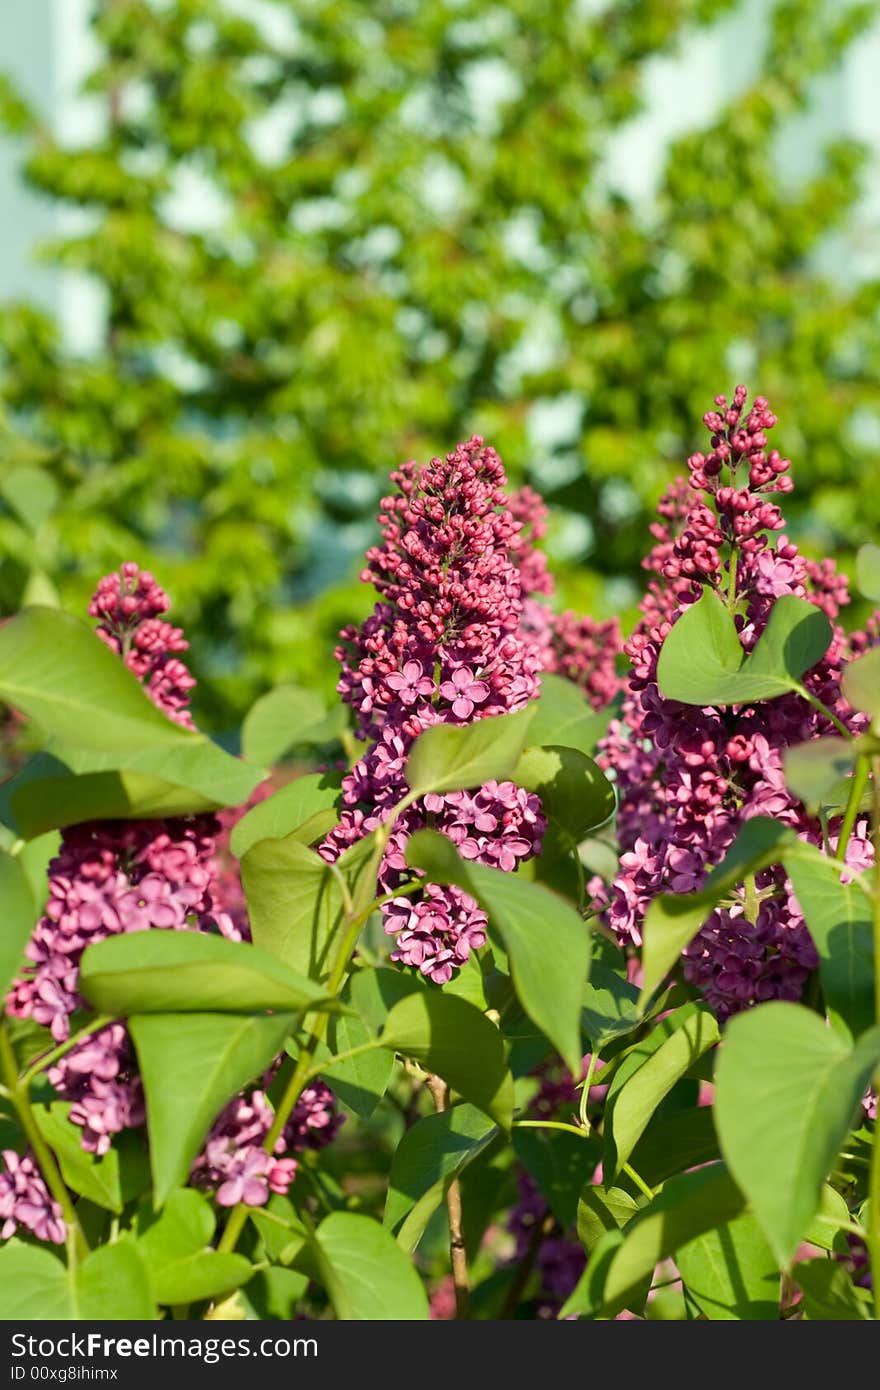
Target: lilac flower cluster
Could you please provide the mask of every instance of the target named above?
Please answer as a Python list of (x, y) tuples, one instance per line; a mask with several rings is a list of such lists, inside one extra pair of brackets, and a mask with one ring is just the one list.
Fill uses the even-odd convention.
[[(743, 650), (750, 651), (763, 630), (775, 600), (786, 593), (808, 598), (827, 613), (835, 628), (828, 653), (804, 679), (810, 690), (851, 729), (861, 726), (840, 693), (841, 666), (848, 649), (844, 633), (833, 621), (848, 598), (846, 581), (828, 560), (819, 565), (804, 559), (782, 533), (771, 546), (768, 533), (781, 533), (785, 522), (771, 495), (791, 491), (790, 462), (768, 446), (768, 434), (777, 421), (762, 396), (746, 409), (747, 388), (737, 386), (731, 405), (720, 395), (704, 420), (711, 433), (711, 452), (689, 458), (690, 483), (677, 482), (663, 500), (652, 530), (656, 543), (644, 566), (652, 574), (640, 621), (626, 649), (632, 665), (620, 720), (613, 722), (603, 746), (603, 762), (614, 769), (619, 789), (620, 872), (611, 890), (607, 916), (623, 942), (641, 943), (641, 922), (650, 899), (660, 891), (687, 892), (700, 887), (709, 869), (721, 860), (743, 822), (756, 815), (770, 815), (821, 846), (821, 829), (786, 788), (781, 760), (786, 747), (835, 731), (827, 718), (797, 694), (738, 709), (694, 708), (663, 698), (655, 680), (659, 651), (672, 625), (708, 584), (734, 603)], [(770, 870), (758, 876), (756, 899), (747, 904), (742, 893), (714, 912), (686, 953), (685, 972), (722, 1019), (755, 1002), (773, 998), (798, 999), (818, 956), (782, 870)], [(860, 821), (846, 851), (847, 862), (859, 870), (872, 861), (865, 823)]]
[[(83, 1005), (78, 990), (80, 960), (86, 947), (111, 935), (153, 929), (207, 931), (238, 940), (250, 938), (239, 892), (230, 894), (231, 913), (221, 906), (226, 883), (217, 861), (217, 842), (222, 824), (212, 815), (153, 821), (111, 821), (82, 824), (63, 830), (59, 852), (49, 866), (49, 901), (25, 951), (30, 964), (12, 986), (6, 1003), (11, 1016), (31, 1019), (48, 1028), (57, 1043), (70, 1037), (72, 1015)], [(194, 681), (176, 654), (188, 647), (180, 631), (158, 617), (170, 607), (168, 597), (149, 573), (129, 563), (100, 582), (89, 611), (100, 620), (98, 636), (124, 659), (158, 707), (182, 726), (193, 727), (187, 703)], [(85, 1150), (104, 1155), (116, 1133), (145, 1123), (143, 1090), (130, 1037), (122, 1022), (112, 1022), (78, 1042), (51, 1067), (47, 1076), (61, 1099), (71, 1102), (70, 1120), (80, 1127)], [(208, 1187), (212, 1175), (228, 1196), (238, 1186), (252, 1200), (267, 1201), (269, 1190), (285, 1191), (295, 1172), (295, 1159), (276, 1161), (259, 1148), (271, 1124), (272, 1111), (261, 1090), (235, 1099), (218, 1118), (193, 1172)], [(58, 1219), (31, 1157), (26, 1156), (0, 1176), (0, 1199), (9, 1234), (16, 1221), (34, 1231), (36, 1194), (43, 1193), (39, 1229), (56, 1232)], [(304, 1095), (280, 1142), (282, 1151), (327, 1143), (339, 1127), (331, 1092), (319, 1086)]]
[[(85, 823), (64, 829), (59, 850), (48, 869), (49, 900), (24, 953), (30, 964), (13, 983), (5, 1005), (9, 1014), (47, 1027), (56, 1043), (70, 1037), (72, 1015), (83, 1005), (78, 991), (80, 959), (88, 946), (111, 935), (153, 928), (214, 931), (238, 939), (230, 917), (215, 906), (213, 858), (217, 820), (204, 815), (163, 821), (113, 821)], [(169, 608), (169, 600), (150, 574), (126, 563), (120, 573), (101, 580), (89, 611), (102, 620), (98, 633), (143, 681), (153, 701), (180, 724), (192, 725), (186, 702), (194, 682), (175, 654), (187, 648), (181, 633), (157, 616)], [(130, 1038), (123, 1024), (115, 1022), (82, 1039), (53, 1065), (48, 1076), (60, 1098), (71, 1103), (70, 1119), (81, 1128), (82, 1147), (99, 1155), (107, 1152), (114, 1134), (145, 1122), (143, 1091)]]
[(144, 685), (154, 703), (171, 719), (188, 728), (194, 727), (188, 705), (190, 693), (196, 681), (177, 654), (187, 650), (189, 645), (181, 631), (159, 617), (171, 607), (168, 596), (149, 571), (141, 571), (133, 561), (122, 564), (119, 572), (106, 576), (100, 581), (90, 603), (89, 615), (99, 619), (97, 635), (112, 650), (121, 656), (125, 663)]
[[(362, 579), (373, 583), (381, 598), (361, 629), (346, 628), (336, 655), (343, 668), (338, 690), (354, 712), (358, 736), (375, 741), (343, 780), (341, 821), (319, 850), (330, 862), (381, 823), (405, 793), (404, 766), (413, 741), (425, 729), (439, 722), (461, 723), (519, 709), (538, 694), (540, 661), (537, 644), (523, 632), (525, 592), (518, 562), (522, 526), (509, 505), (501, 459), (476, 436), (445, 457), (421, 467), (412, 461), (391, 476), (398, 493), (383, 499), (379, 519), (384, 541), (369, 551)], [(428, 796), (399, 817), (380, 868), (379, 883), (384, 893), (393, 893), (408, 878), (404, 853), (409, 834), (428, 823), (449, 835), (465, 858), (509, 870), (539, 850), (545, 825), (538, 798), (509, 782), (490, 782), (477, 791)], [(416, 898), (398, 896), (384, 907), (385, 930), (395, 938), (392, 956), (441, 984), (486, 940), (486, 917), (461, 890), (430, 885)]]
[[(240, 1202), (254, 1206), (265, 1204), (271, 1192), (285, 1195), (297, 1170), (296, 1158), (283, 1156), (323, 1147), (334, 1138), (345, 1118), (337, 1112), (333, 1094), (323, 1082), (315, 1081), (303, 1091), (271, 1154), (262, 1147), (274, 1120), (274, 1112), (264, 1090), (256, 1090), (232, 1099), (215, 1121), (204, 1150), (193, 1166), (191, 1177), (195, 1185), (215, 1190), (218, 1205), (233, 1206)], [(265, 1085), (271, 1080), (271, 1072), (264, 1080)]]
[(616, 672), (617, 658), (624, 646), (617, 617), (602, 621), (567, 610), (557, 614), (541, 599), (552, 599), (554, 584), (544, 554), (536, 547), (546, 534), (547, 507), (540, 496), (526, 486), (511, 495), (509, 508), (521, 527), (517, 559), (524, 593), (523, 632), (536, 646), (540, 671), (565, 677), (580, 688), (592, 709), (601, 710), (618, 694), (622, 684)]
[[(238, 937), (228, 916), (214, 907), (212, 860), (217, 821), (210, 815), (161, 821), (111, 821), (87, 823), (65, 828), (58, 853), (49, 866), (49, 901), (25, 951), (31, 966), (13, 984), (6, 1006), (12, 1017), (31, 1018), (50, 1029), (57, 1043), (69, 1037), (71, 1014), (82, 1005), (78, 992), (79, 962), (86, 947), (111, 935), (157, 928), (181, 930), (193, 926), (200, 930), (217, 931), (234, 939)], [(70, 1065), (76, 1050), (63, 1059)]]
[(34, 1160), (30, 1154), (20, 1155), (13, 1150), (2, 1151), (3, 1168), (0, 1173), (0, 1238), (7, 1239), (20, 1227), (34, 1235), (40, 1240), (62, 1245), (66, 1237), (66, 1227), (59, 1204), (53, 1200)]

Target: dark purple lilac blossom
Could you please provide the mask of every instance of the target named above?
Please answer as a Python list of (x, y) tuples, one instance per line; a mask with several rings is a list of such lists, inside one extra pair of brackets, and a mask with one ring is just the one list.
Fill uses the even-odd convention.
[[(711, 435), (711, 452), (689, 458), (690, 480), (674, 484), (659, 506), (660, 519), (651, 527), (656, 543), (643, 565), (652, 574), (640, 621), (626, 648), (632, 666), (621, 714), (603, 744), (603, 764), (614, 770), (619, 790), (618, 832), (623, 852), (608, 906), (608, 918), (622, 942), (639, 944), (645, 911), (651, 898), (661, 891), (685, 893), (700, 888), (709, 869), (723, 858), (741, 825), (752, 816), (771, 815), (814, 844), (822, 845), (821, 827), (786, 788), (781, 760), (787, 747), (835, 731), (827, 718), (797, 694), (738, 709), (695, 708), (662, 697), (655, 679), (660, 648), (673, 623), (709, 584), (725, 598), (735, 597), (740, 641), (749, 652), (764, 629), (775, 599), (787, 593), (810, 599), (830, 617), (835, 635), (825, 657), (804, 677), (807, 687), (852, 730), (862, 726), (840, 694), (840, 677), (848, 643), (835, 618), (848, 600), (847, 582), (830, 561), (811, 562), (783, 535), (784, 519), (772, 495), (791, 491), (790, 462), (767, 444), (776, 419), (762, 396), (746, 409), (747, 389), (738, 385), (731, 404), (721, 395), (704, 418)], [(776, 998), (797, 1000), (819, 959), (784, 873), (776, 868), (757, 876), (757, 910), (747, 909), (742, 892), (712, 914), (686, 953), (685, 972), (721, 1019), (756, 1002)], [(846, 852), (846, 861), (857, 871), (871, 863), (872, 851), (864, 820), (859, 820)]]
[[(445, 457), (421, 466), (411, 461), (391, 476), (399, 491), (383, 500), (379, 518), (383, 542), (369, 551), (362, 578), (375, 586), (381, 599), (360, 629), (346, 628), (336, 655), (343, 668), (338, 690), (354, 712), (358, 737), (375, 741), (343, 780), (341, 820), (319, 850), (329, 862), (383, 822), (408, 789), (403, 774), (410, 747), (421, 732), (440, 721), (457, 724), (520, 709), (539, 692), (541, 659), (537, 643), (523, 630), (525, 591), (519, 564), (523, 530), (504, 491), (506, 479), (499, 455), (476, 436)], [(477, 791), (428, 796), (399, 816), (378, 874), (382, 892), (392, 893), (410, 879), (403, 854), (408, 836), (428, 823), (448, 835), (465, 858), (509, 871), (539, 851), (545, 824), (538, 798), (510, 782), (489, 782)], [(386, 933), (395, 938), (392, 959), (414, 967), (437, 983), (444, 983), (486, 939), (487, 918), (460, 889), (429, 885), (416, 897), (398, 896), (383, 907)]]

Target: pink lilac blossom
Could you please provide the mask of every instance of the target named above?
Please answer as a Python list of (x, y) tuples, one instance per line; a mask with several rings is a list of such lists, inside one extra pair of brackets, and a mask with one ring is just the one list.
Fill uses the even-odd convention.
[(580, 616), (569, 610), (557, 614), (541, 599), (552, 599), (554, 584), (543, 553), (536, 547), (546, 533), (547, 508), (540, 496), (526, 486), (511, 495), (509, 507), (521, 527), (517, 557), (524, 592), (523, 631), (536, 647), (541, 671), (565, 677), (581, 689), (591, 708), (598, 711), (610, 703), (620, 691), (622, 683), (616, 672), (617, 658), (624, 648), (618, 618), (600, 621), (588, 616)]
[[(59, 851), (49, 866), (49, 899), (25, 952), (31, 964), (12, 985), (6, 1006), (12, 1017), (31, 1018), (50, 1029), (57, 1043), (69, 1037), (71, 1014), (83, 1004), (78, 993), (79, 962), (86, 947), (111, 935), (154, 928), (217, 931), (235, 940), (238, 935), (229, 917), (215, 906), (213, 868), (214, 836), (220, 827), (212, 815), (159, 821), (103, 821), (71, 826), (63, 831)], [(69, 1053), (64, 1060), (70, 1064), (75, 1053)]]
[[(202, 1153), (193, 1165), (191, 1176), (195, 1185), (215, 1190), (218, 1205), (230, 1207), (242, 1202), (252, 1206), (264, 1205), (271, 1193), (286, 1194), (298, 1168), (295, 1156), (307, 1149), (321, 1149), (334, 1138), (344, 1119), (337, 1111), (333, 1094), (323, 1082), (316, 1081), (303, 1091), (271, 1154), (262, 1147), (274, 1120), (274, 1112), (264, 1090), (255, 1090), (232, 1099), (217, 1118)], [(271, 1072), (264, 1080), (265, 1085), (271, 1080)]]
[(62, 1245), (66, 1237), (66, 1228), (60, 1205), (53, 1199), (31, 1154), (20, 1155), (13, 1150), (3, 1150), (2, 1155), (3, 1167), (0, 1172), (0, 1239), (12, 1237), (20, 1227), (43, 1241)]
[[(12, 986), (6, 1004), (11, 1016), (32, 1019), (49, 1029), (56, 1043), (68, 1040), (73, 1013), (83, 1005), (78, 990), (80, 959), (88, 946), (112, 935), (154, 928), (209, 931), (240, 939), (232, 920), (215, 901), (214, 838), (220, 826), (212, 815), (158, 821), (98, 821), (64, 828), (58, 853), (48, 865), (49, 900), (24, 953), (30, 963)], [(186, 701), (195, 682), (174, 654), (187, 648), (181, 633), (157, 616), (169, 608), (169, 599), (150, 574), (129, 563), (99, 583), (89, 611), (101, 619), (97, 634), (122, 657), (145, 686), (154, 703), (177, 722), (192, 727)], [(117, 1131), (144, 1123), (143, 1092), (125, 1026), (115, 1022), (77, 1044), (51, 1069), (50, 1079), (62, 1099), (72, 1102), (71, 1119), (82, 1128), (83, 1148), (103, 1155)]]
[[(756, 644), (776, 598), (789, 593), (810, 599), (832, 619), (834, 636), (826, 655), (804, 678), (808, 688), (852, 730), (861, 726), (840, 693), (840, 677), (848, 643), (835, 618), (848, 597), (846, 581), (828, 560), (818, 564), (805, 560), (783, 533), (783, 516), (771, 495), (790, 492), (789, 462), (767, 444), (776, 419), (760, 395), (746, 410), (747, 389), (738, 385), (730, 405), (722, 395), (703, 419), (711, 432), (711, 452), (689, 458), (690, 481), (676, 483), (662, 500), (652, 531), (656, 544), (643, 565), (652, 575), (642, 607), (642, 617), (626, 648), (631, 670), (621, 713), (602, 745), (604, 766), (613, 768), (619, 791), (620, 872), (611, 890), (607, 916), (622, 942), (640, 943), (644, 913), (651, 898), (660, 891), (688, 892), (700, 887), (709, 869), (723, 858), (740, 826), (752, 816), (768, 815), (793, 827), (804, 838), (821, 845), (821, 829), (786, 788), (781, 757), (787, 747), (835, 731), (827, 718), (797, 694), (738, 709), (696, 708), (663, 698), (656, 683), (657, 658), (669, 628), (709, 583), (724, 597), (734, 591), (740, 640), (746, 652)], [(780, 869), (758, 875), (759, 910), (747, 912), (742, 896), (713, 913), (685, 954), (685, 975), (702, 990), (720, 1019), (766, 998), (798, 999), (818, 960), (798, 905)], [(847, 850), (847, 862), (858, 870), (871, 862), (871, 846), (860, 823)]]
[(187, 728), (194, 727), (188, 707), (190, 693), (196, 682), (177, 654), (188, 649), (188, 644), (181, 631), (159, 617), (171, 607), (168, 596), (149, 571), (140, 571), (136, 563), (125, 562), (119, 571), (104, 577), (99, 583), (89, 606), (89, 615), (99, 619), (97, 635), (109, 648), (122, 657), (126, 665), (144, 685), (154, 703), (171, 719)]
[(429, 1314), (431, 1320), (453, 1320), (456, 1315), (456, 1296), (453, 1275), (444, 1275), (436, 1284), (429, 1295)]
[[(80, 959), (87, 946), (116, 934), (153, 929), (207, 931), (235, 940), (250, 939), (239, 879), (229, 869), (223, 876), (217, 856), (221, 822), (210, 814), (156, 821), (111, 821), (82, 824), (64, 829), (59, 852), (49, 867), (49, 901), (25, 952), (30, 964), (13, 985), (6, 1003), (9, 1014), (48, 1026), (56, 1043), (68, 1040), (73, 1013), (83, 1005), (78, 990)], [(187, 649), (181, 632), (157, 616), (169, 608), (169, 599), (150, 574), (129, 563), (100, 582), (89, 611), (102, 620), (97, 634), (126, 661), (160, 709), (184, 726), (193, 727), (186, 703), (194, 682), (174, 653)], [(70, 1119), (81, 1128), (83, 1148), (97, 1154), (107, 1153), (114, 1134), (145, 1123), (143, 1091), (131, 1042), (123, 1023), (114, 1022), (85, 1038), (56, 1062), (47, 1075), (61, 1099), (71, 1102)], [(259, 1192), (287, 1190), (296, 1162), (258, 1157), (259, 1147), (243, 1136), (241, 1154), (235, 1155), (226, 1111), (209, 1135), (208, 1150), (226, 1153), (225, 1164), (203, 1162), (199, 1172), (222, 1171), (226, 1198), (239, 1184), (249, 1202)], [(339, 1128), (331, 1093), (324, 1088), (306, 1094), (291, 1121), (285, 1145), (318, 1147)], [(246, 1109), (252, 1104), (264, 1119), (269, 1104), (256, 1092), (230, 1103)], [(222, 892), (229, 890), (231, 911), (226, 911)]]
[[(343, 668), (338, 691), (353, 710), (359, 738), (376, 740), (342, 781), (342, 819), (319, 850), (329, 862), (383, 822), (406, 791), (404, 764), (416, 736), (437, 722), (461, 723), (520, 709), (540, 691), (539, 647), (523, 632), (524, 586), (519, 563), (522, 525), (510, 508), (501, 458), (477, 436), (424, 466), (409, 462), (391, 476), (399, 491), (383, 500), (379, 518), (383, 543), (370, 549), (362, 578), (375, 586), (381, 599), (360, 629), (346, 628), (336, 655)], [(427, 796), (399, 817), (378, 874), (381, 891), (391, 894), (408, 880), (404, 845), (414, 830), (429, 824), (447, 834), (466, 858), (510, 871), (539, 850), (545, 825), (538, 798), (509, 782), (489, 782), (477, 791)], [(428, 885), (418, 897), (398, 896), (384, 906), (385, 931), (395, 939), (391, 958), (417, 968), (436, 983), (444, 983), (486, 939), (486, 917), (461, 890)], [(527, 553), (533, 583), (541, 564)]]

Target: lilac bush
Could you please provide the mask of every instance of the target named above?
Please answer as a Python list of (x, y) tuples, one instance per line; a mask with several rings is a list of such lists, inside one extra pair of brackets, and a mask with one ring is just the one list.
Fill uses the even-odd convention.
[[(477, 435), (443, 457), (397, 469), (361, 579), (377, 592), (372, 614), (339, 637), (341, 710), (327, 714), (311, 692), (281, 686), (253, 707), (235, 757), (196, 729), (186, 641), (154, 576), (129, 563), (100, 581), (89, 610), (98, 634), (57, 610), (33, 607), (0, 626), (0, 688), (20, 745), (45, 740), (45, 751), (14, 770), (0, 794), (0, 865), (10, 945), (0, 1049), (4, 1136), (0, 1180), (0, 1310), (21, 1318), (33, 1288), (70, 1289), (70, 1317), (82, 1312), (82, 1288), (101, 1287), (108, 1317), (611, 1319), (862, 1320), (880, 1315), (880, 1164), (876, 1142), (880, 1038), (874, 963), (880, 950), (880, 618), (844, 629), (851, 588), (832, 560), (806, 558), (786, 533), (781, 501), (792, 488), (789, 460), (770, 444), (774, 412), (741, 386), (704, 416), (711, 442), (660, 501), (640, 616), (624, 647), (617, 619), (561, 611), (545, 552), (548, 508), (530, 487), (510, 492), (500, 457)], [(857, 582), (865, 599), (880, 598), (880, 549), (859, 554)]]
[[(754, 816), (773, 816), (819, 847), (824, 843), (821, 825), (786, 787), (782, 760), (786, 749), (836, 731), (828, 717), (797, 694), (735, 710), (697, 709), (663, 697), (657, 687), (657, 660), (669, 628), (709, 585), (728, 599), (738, 617), (739, 638), (745, 653), (754, 648), (777, 598), (786, 594), (808, 598), (834, 622), (832, 644), (807, 678), (807, 686), (846, 727), (858, 733), (867, 722), (845, 702), (839, 680), (851, 646), (837, 618), (849, 599), (847, 582), (830, 560), (819, 564), (804, 558), (784, 533), (784, 517), (773, 496), (791, 492), (790, 462), (768, 444), (776, 419), (763, 396), (747, 408), (747, 389), (738, 385), (731, 403), (719, 395), (703, 419), (711, 435), (711, 450), (688, 458), (689, 479), (674, 485), (659, 504), (660, 519), (651, 527), (656, 542), (643, 564), (651, 577), (640, 620), (626, 647), (630, 670), (621, 718), (613, 722), (603, 748), (605, 765), (613, 769), (619, 790), (617, 829), (621, 851), (620, 870), (609, 895), (608, 920), (621, 939), (639, 945), (646, 906), (659, 891), (687, 892), (700, 888), (709, 868), (721, 860), (743, 824)], [(738, 900), (713, 912), (687, 951), (686, 978), (699, 987), (720, 1018), (764, 999), (798, 1000), (819, 958), (784, 872), (772, 870), (761, 875), (754, 901)], [(873, 862), (866, 815), (860, 817), (846, 848), (846, 863), (861, 871)]]

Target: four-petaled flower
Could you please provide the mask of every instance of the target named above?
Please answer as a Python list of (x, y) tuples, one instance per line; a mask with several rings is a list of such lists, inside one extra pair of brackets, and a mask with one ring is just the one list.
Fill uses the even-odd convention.
[(467, 667), (460, 667), (452, 673), (451, 678), (443, 681), (439, 688), (441, 696), (452, 702), (452, 712), (458, 719), (467, 720), (472, 716), (476, 705), (484, 703), (490, 695), (490, 687), (486, 682), (476, 678), (472, 670)]
[(420, 663), (414, 660), (405, 662), (401, 672), (390, 673), (385, 679), (385, 683), (390, 690), (394, 691), (401, 703), (407, 706), (414, 705), (421, 697), (430, 697), (435, 691), (434, 681), (425, 674)]

